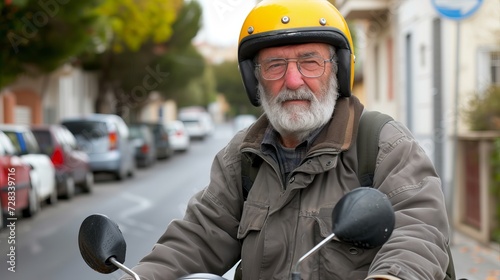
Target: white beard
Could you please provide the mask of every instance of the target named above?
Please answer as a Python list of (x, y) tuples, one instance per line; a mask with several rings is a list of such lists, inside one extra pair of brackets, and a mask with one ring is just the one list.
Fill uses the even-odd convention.
[[(262, 106), (270, 122), (279, 134), (284, 137), (291, 136), (295, 138), (301, 142), (307, 138), (311, 132), (327, 123), (330, 119), (333, 113), (338, 95), (337, 84), (337, 80), (336, 76), (332, 76), (329, 81), (328, 85), (323, 86), (320, 90), (319, 99), (313, 93), (309, 88), (305, 87), (295, 90), (283, 89), (276, 97), (270, 97), (260, 82), (258, 86), (258, 91), (261, 97)], [(283, 106), (282, 102), (293, 99), (302, 99), (310, 101), (310, 106), (298, 105), (289, 105)]]

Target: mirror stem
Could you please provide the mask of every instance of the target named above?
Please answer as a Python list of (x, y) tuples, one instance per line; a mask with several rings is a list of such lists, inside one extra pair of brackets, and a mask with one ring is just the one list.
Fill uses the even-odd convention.
[(292, 272), (292, 280), (301, 280), (300, 272), (299, 271), (299, 267), (300, 263), (310, 256), (318, 250), (325, 244), (332, 240), (335, 236), (335, 233), (330, 234), (332, 235), (327, 236), (324, 240), (319, 243), (313, 248), (304, 255), (299, 259), (295, 266), (295, 270), (296, 271)]
[(119, 262), (113, 257), (110, 257), (108, 260), (114, 265), (121, 269), (121, 270), (125, 272), (129, 275), (133, 277), (134, 277), (135, 280), (141, 280), (137, 274), (133, 271)]

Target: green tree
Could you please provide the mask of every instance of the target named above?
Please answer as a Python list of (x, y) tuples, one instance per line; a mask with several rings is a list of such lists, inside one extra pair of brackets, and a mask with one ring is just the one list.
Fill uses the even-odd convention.
[(49, 72), (70, 61), (77, 55), (93, 47), (92, 39), (96, 37), (99, 17), (95, 12), (95, 8), (100, 4), (102, 0), (76, 1), (66, 1), (63, 5), (56, 1), (14, 0), (12, 1), (0, 1), (0, 89), (16, 79), (18, 75), (22, 73), (36, 75)]
[(101, 93), (109, 90), (113, 91), (117, 100), (115, 107), (116, 113), (121, 114), (128, 112), (137, 113), (148, 101), (149, 92), (156, 91), (166, 98), (175, 100), (184, 97), (181, 93), (191, 92), (183, 89), (188, 86), (192, 87), (189, 81), (203, 75), (205, 64), (203, 58), (191, 44), (191, 40), (197, 33), (200, 27), (201, 8), (197, 2), (185, 2), (176, 13), (176, 19), (171, 25), (171, 31), (168, 40), (158, 42), (151, 38), (147, 41), (142, 42), (139, 49), (132, 48), (124, 44), (113, 48), (101, 55), (87, 58), (85, 65), (87, 69), (100, 68), (102, 72)]
[(167, 70), (169, 74), (165, 83), (160, 84), (160, 89), (167, 98), (173, 98), (175, 101), (182, 97), (177, 94), (181, 92), (186, 93), (189, 97), (189, 93), (182, 89), (190, 84), (191, 80), (201, 77), (205, 71), (205, 63), (204, 59), (193, 46), (191, 42), (198, 32), (201, 25), (201, 21), (202, 9), (198, 2), (194, 1), (190, 1), (185, 3), (179, 14), (177, 21), (173, 25), (174, 31), (172, 37), (163, 47), (167, 52), (163, 55), (159, 61), (161, 68)]
[(129, 0), (116, 0), (112, 1), (104, 1), (98, 8), (96, 12), (107, 20), (109, 26), (112, 30), (112, 51), (119, 52), (127, 48), (133, 51), (138, 51), (145, 42), (152, 41), (155, 43), (161, 43), (167, 41), (173, 33), (172, 26), (176, 19), (176, 15), (182, 4), (182, 0), (143, 0), (139, 1)]
[(208, 105), (216, 100), (216, 83), (214, 75), (213, 67), (207, 64), (202, 75), (198, 77), (191, 79), (188, 85), (173, 92), (171, 96), (172, 99), (176, 100), (178, 107), (200, 106), (204, 107), (208, 110)]
[(117, 103), (113, 105), (115, 112), (121, 115), (126, 111), (138, 110), (146, 102), (150, 91), (159, 90), (159, 85), (166, 82), (168, 69), (161, 65), (161, 58), (171, 51), (166, 47), (174, 34), (174, 27), (185, 4), (182, 0), (145, 0), (141, 1), (127, 0), (105, 1), (96, 11), (101, 16), (106, 35), (110, 34), (102, 41), (107, 48), (101, 53), (90, 52), (80, 57), (84, 68), (88, 70), (100, 70), (100, 94), (96, 103), (96, 110), (101, 111), (97, 105), (102, 103), (105, 92), (113, 92)]
[(255, 107), (250, 103), (242, 82), (237, 62), (235, 61), (227, 61), (214, 66), (214, 70), (216, 79), (216, 87), (217, 91), (224, 95), (231, 108), (231, 115), (242, 114), (253, 114), (257, 116), (261, 113), (261, 109)]

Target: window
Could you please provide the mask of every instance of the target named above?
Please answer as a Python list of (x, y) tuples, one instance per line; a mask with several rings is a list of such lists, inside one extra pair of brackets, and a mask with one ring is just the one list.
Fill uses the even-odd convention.
[(477, 78), (479, 91), (483, 92), (487, 89), (492, 85), (496, 85), (500, 86), (500, 51), (499, 47), (493, 48), (484, 47), (479, 50), (478, 55), (478, 76)]
[(495, 85), (499, 85), (500, 87), (500, 51), (496, 51), (491, 53), (491, 63), (490, 67), (491, 71), (491, 83)]
[(20, 155), (22, 152), (21, 144), (18, 138), (18, 136), (15, 132), (9, 131), (5, 131), (5, 133), (11, 141), (15, 149), (15, 151), (16, 155)]
[(32, 132), (24, 132), (23, 135), (26, 142), (26, 147), (27, 153), (31, 154), (35, 154), (40, 153), (40, 149), (38, 145), (38, 143)]

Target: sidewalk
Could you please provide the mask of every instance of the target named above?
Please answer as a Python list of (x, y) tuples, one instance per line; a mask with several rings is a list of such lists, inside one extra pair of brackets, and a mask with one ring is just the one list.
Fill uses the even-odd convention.
[(452, 252), (457, 279), (478, 280), (500, 280), (500, 244), (493, 244), (490, 246), (485, 246), (461, 233), (455, 230), (453, 233), (453, 237), (451, 249)]

